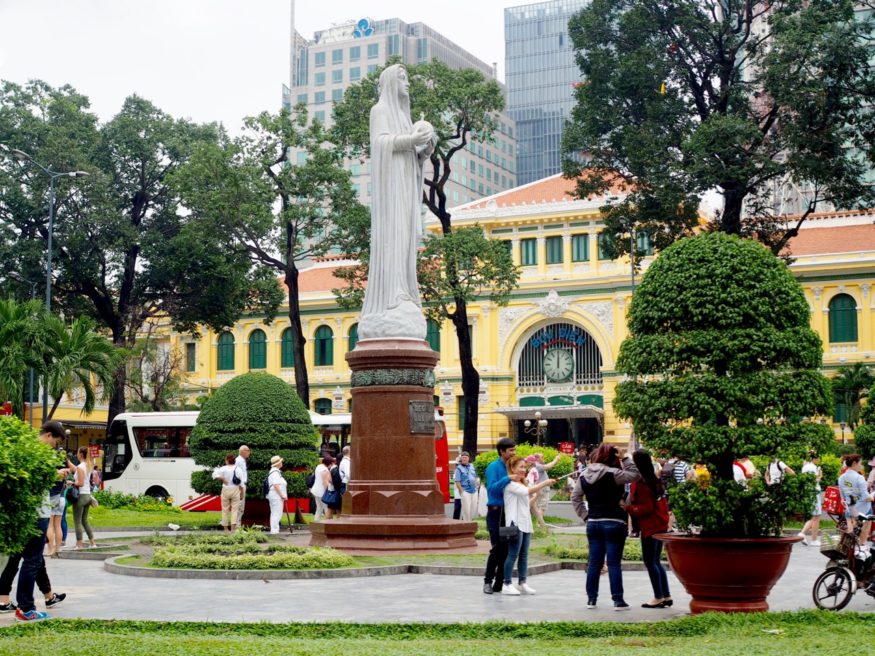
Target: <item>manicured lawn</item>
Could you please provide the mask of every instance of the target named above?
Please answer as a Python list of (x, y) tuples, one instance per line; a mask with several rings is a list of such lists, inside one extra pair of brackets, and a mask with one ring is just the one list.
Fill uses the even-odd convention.
[(705, 656), (782, 656), (789, 654), (845, 655), (849, 649), (864, 654), (873, 619), (867, 614), (807, 612), (742, 615), (708, 615), (671, 621), (628, 624), (586, 622), (525, 624), (343, 624), (240, 624), (62, 620), (0, 629), (0, 653), (30, 656), (67, 652), (72, 644), (79, 653), (110, 653), (114, 656), (177, 654), (200, 656), (233, 653), (261, 656), (296, 654), (359, 656), (428, 655), (443, 653), (467, 653), (495, 656), (543, 654), (549, 656), (574, 654), (622, 656), (630, 653), (648, 656), (677, 656), (684, 653)]
[[(210, 528), (218, 525), (221, 516), (221, 512), (190, 512), (158, 511), (150, 512), (121, 509), (111, 509), (100, 506), (89, 511), (89, 519), (93, 528), (158, 528), (165, 527), (171, 523), (176, 524), (184, 528)], [(67, 521), (72, 532), (73, 526), (72, 509), (68, 509)]]

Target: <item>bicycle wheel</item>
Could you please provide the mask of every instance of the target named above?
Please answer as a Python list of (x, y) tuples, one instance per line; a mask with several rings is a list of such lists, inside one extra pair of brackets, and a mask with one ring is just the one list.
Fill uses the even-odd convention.
[(837, 611), (843, 609), (850, 601), (853, 595), (853, 581), (847, 569), (835, 567), (828, 569), (821, 573), (815, 582), (812, 593), (814, 603), (819, 609)]

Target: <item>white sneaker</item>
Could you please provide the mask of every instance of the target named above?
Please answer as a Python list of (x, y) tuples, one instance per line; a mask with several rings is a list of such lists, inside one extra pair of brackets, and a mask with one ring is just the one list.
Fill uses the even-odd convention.
[(531, 595), (535, 595), (537, 592), (526, 583), (519, 584), (519, 590), (524, 594)]
[(799, 532), (796, 536), (802, 539), (802, 544), (806, 546), (810, 546), (809, 545), (808, 539), (805, 533), (801, 532)]
[(811, 546), (820, 547), (822, 543), (819, 539), (813, 541), (807, 542), (808, 546)]
[(504, 584), (501, 591), (502, 595), (514, 596), (518, 596), (521, 594), (520, 591), (511, 584)]

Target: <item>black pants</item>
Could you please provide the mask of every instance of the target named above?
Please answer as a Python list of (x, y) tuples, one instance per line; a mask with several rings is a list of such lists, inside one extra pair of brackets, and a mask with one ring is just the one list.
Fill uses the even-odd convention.
[(488, 529), (491, 545), (484, 576), (484, 583), (492, 584), (494, 592), (500, 592), (503, 585), (503, 569), (508, 553), (508, 543), (499, 541), (499, 529), (503, 512), (503, 506), (487, 506), (486, 524)]
[(461, 516), (461, 500), (460, 493), (457, 493), (457, 495), (454, 499), (454, 503), (453, 518), (455, 520), (459, 520)]
[[(0, 596), (5, 596), (10, 594), (12, 588), (12, 584), (18, 572), (22, 554), (18, 554), (10, 557), (5, 567), (0, 575)], [(51, 592), (51, 584), (46, 572), (45, 561), (36, 573), (36, 585), (43, 594), (47, 594)]]

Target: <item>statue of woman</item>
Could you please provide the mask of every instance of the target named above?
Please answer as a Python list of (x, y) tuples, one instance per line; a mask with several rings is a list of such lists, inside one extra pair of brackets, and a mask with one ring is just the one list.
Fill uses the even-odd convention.
[(413, 125), (410, 118), (409, 83), (406, 70), (402, 65), (391, 65), (383, 71), (379, 80), (379, 99), (370, 112), (370, 125), (372, 200), (370, 265), (363, 309), (358, 330), (359, 339), (396, 338), (425, 339), (426, 323), (423, 315), (416, 273), (416, 257), (422, 234), (421, 205), (422, 201), (423, 165), (433, 152), (437, 139), (434, 129), (428, 122), (422, 120)]

